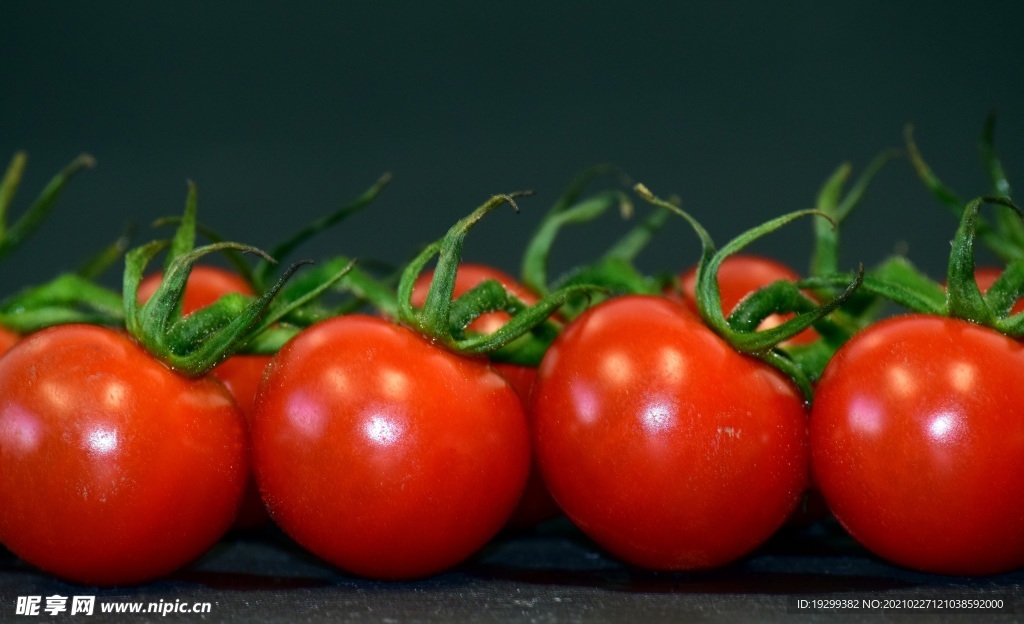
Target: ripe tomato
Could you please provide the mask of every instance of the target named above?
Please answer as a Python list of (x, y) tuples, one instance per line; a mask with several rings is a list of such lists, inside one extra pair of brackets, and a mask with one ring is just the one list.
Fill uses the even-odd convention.
[[(520, 502), (508, 521), (509, 528), (524, 529), (558, 516), (560, 510), (545, 486), (535, 461), (532, 461), (530, 474)], [(536, 295), (508, 274), (489, 266), (471, 263), (461, 263), (457, 271), (453, 297), (458, 297), (487, 279), (494, 279), (528, 305), (534, 305), (539, 299)], [(493, 367), (508, 380), (526, 405), (536, 376), (536, 368), (506, 363), (492, 363)], [(510, 316), (502, 311), (480, 315), (467, 329), (484, 334), (494, 333), (510, 320)], [(419, 307), (425, 303), (433, 273), (428, 272), (421, 275), (415, 283), (411, 299), (413, 305)], [(533, 418), (527, 411), (528, 421)]]
[[(200, 265), (195, 265), (190, 273), (182, 301), (182, 314), (187, 315), (197, 310), (210, 305), (222, 296), (229, 293), (254, 294), (249, 284), (241, 277), (235, 273), (215, 267)], [(140, 283), (138, 290), (138, 298), (140, 302), (147, 301), (156, 291), (162, 281), (162, 273), (155, 273), (147, 276)]]
[[(760, 256), (739, 254), (730, 256), (723, 261), (717, 274), (720, 292), (722, 308), (726, 316), (747, 296), (760, 288), (781, 280), (798, 281), (801, 277), (788, 267), (774, 260)], [(696, 302), (696, 267), (692, 267), (680, 276), (683, 301), (688, 309), (695, 314), (699, 314)], [(793, 315), (771, 314), (760, 324), (759, 329), (768, 329), (780, 325)], [(812, 342), (818, 337), (812, 329), (806, 329), (787, 341), (792, 344), (804, 344)]]
[(238, 409), (221, 384), (209, 378), (188, 379), (172, 372), (123, 334), (107, 329), (82, 325), (53, 327), (25, 338), (0, 360), (0, 541), (25, 561), (68, 580), (103, 585), (136, 583), (160, 577), (188, 563), (211, 546), (231, 524), (241, 498), (248, 467), (244, 423)]
[(810, 422), (813, 469), (817, 483), (833, 513), (854, 538), (876, 554), (901, 565), (931, 572), (954, 574), (988, 574), (1012, 569), (1024, 563), (1024, 453), (1024, 346), (992, 330), (949, 318), (912, 315), (882, 321), (858, 334), (834, 355), (818, 385)]
[(483, 361), (463, 357), (436, 346), (415, 332), (382, 319), (351, 314), (312, 325), (287, 343), (272, 360), (260, 390), (252, 431), (255, 474), (272, 519), (302, 546), (337, 566), (363, 576), (394, 579), (428, 576), (461, 562), (485, 544), (505, 523), (522, 493), (529, 468), (529, 436), (521, 402), (512, 387)]
[(19, 335), (0, 326), (0, 355), (1, 355), (10, 349), (20, 339)]
[(534, 388), (535, 448), (545, 481), (561, 508), (584, 532), (616, 556), (645, 568), (672, 570), (706, 568), (725, 564), (752, 550), (779, 528), (794, 508), (808, 483), (807, 423), (803, 399), (793, 384), (770, 366), (739, 354), (679, 305), (662, 297), (626, 296), (597, 305), (570, 323), (544, 356)]

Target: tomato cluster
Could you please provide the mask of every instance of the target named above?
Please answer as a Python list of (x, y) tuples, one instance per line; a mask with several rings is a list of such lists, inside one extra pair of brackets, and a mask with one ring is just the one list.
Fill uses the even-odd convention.
[[(205, 553), (228, 530), (276, 525), (302, 547), (351, 574), (380, 579), (418, 578), (442, 572), (474, 555), (502, 530), (523, 530), (563, 514), (601, 547), (629, 564), (655, 570), (695, 570), (725, 565), (754, 551), (786, 523), (810, 490), (821, 496), (839, 524), (870, 551), (899, 565), (942, 574), (992, 574), (1024, 566), (1024, 413), (1024, 301), (1024, 229), (979, 228), (979, 208), (988, 201), (1018, 211), (1006, 195), (963, 202), (945, 286), (932, 281), (899, 257), (870, 270), (839, 271), (836, 227), (854, 207), (883, 158), (845, 196), (841, 191), (849, 171), (843, 167), (824, 185), (815, 210), (789, 213), (742, 234), (720, 249), (691, 215), (635, 186), (657, 212), (596, 260), (548, 284), (545, 265), (557, 231), (629, 202), (619, 190), (582, 198), (580, 181), (546, 215), (523, 259), (523, 278), (461, 259), (463, 237), (484, 214), (519, 195), (494, 196), (425, 249), (404, 269), (396, 286), (337, 257), (289, 283), (296, 264), (272, 284), (269, 258), (251, 269), (237, 253), (262, 251), (219, 241), (196, 250), (195, 187), (173, 238), (145, 244), (127, 253), (123, 293), (107, 292), (84, 272), (0, 300), (0, 542), (28, 563), (73, 582), (106, 585), (141, 583), (167, 575)], [(699, 261), (653, 277), (640, 274), (632, 259), (673, 211), (688, 222), (702, 243)], [(745, 245), (803, 216), (828, 217), (815, 227), (815, 250), (808, 278), (769, 258), (741, 253)], [(278, 246), (279, 255), (375, 198), (384, 178), (352, 204)], [(973, 266), (975, 233), (1005, 255), (1007, 269)], [(934, 193), (951, 198), (908, 139), (913, 161)], [(214, 251), (227, 253), (236, 271), (196, 263)], [(878, 320), (886, 298), (914, 313)], [(353, 297), (333, 308), (321, 296), (331, 292)], [(166, 249), (164, 270), (152, 272), (146, 266)]]

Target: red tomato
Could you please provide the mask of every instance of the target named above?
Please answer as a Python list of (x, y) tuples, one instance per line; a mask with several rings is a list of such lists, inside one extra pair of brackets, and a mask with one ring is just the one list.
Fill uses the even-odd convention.
[(237, 407), (221, 384), (209, 378), (189, 379), (175, 374), (121, 333), (93, 326), (67, 325), (44, 330), (25, 338), (0, 360), (0, 541), (25, 561), (63, 578), (83, 583), (105, 585), (138, 583), (163, 576), (204, 553), (226, 530), (236, 515), (248, 467), (244, 423)]
[(790, 381), (762, 362), (741, 355), (676, 303), (658, 297), (626, 296), (599, 304), (570, 323), (545, 355), (534, 388), (535, 448), (546, 483), (562, 509), (584, 532), (616, 556), (645, 568), (671, 570), (707, 568), (725, 564), (751, 551), (781, 526), (798, 502), (808, 483), (807, 419), (803, 399)]
[(529, 468), (529, 436), (521, 402), (507, 381), (481, 360), (469, 359), (437, 347), (419, 334), (379, 318), (350, 314), (313, 325), (288, 342), (271, 362), (259, 393), (252, 431), (255, 470), (261, 493), (274, 520), (302, 546), (337, 566), (363, 576), (393, 579), (423, 577), (457, 564), (478, 550), (502, 527), (522, 493)]
[(14, 344), (20, 340), (20, 335), (4, 328), (0, 326), (0, 356), (14, 346)]
[(810, 423), (813, 468), (817, 484), (837, 519), (862, 545), (892, 562), (925, 571), (952, 574), (989, 574), (1013, 569), (1024, 562), (1024, 447), (1024, 345), (994, 331), (962, 321), (947, 318), (912, 315), (882, 321), (858, 334), (834, 355), (818, 385)]
[[(212, 374), (222, 382), (240, 409), (246, 421), (247, 425), (251, 426), (254, 412), (254, 403), (259, 384), (270, 360), (270, 356), (254, 355), (235, 355), (213, 369)], [(259, 493), (254, 478), (248, 478), (245, 493), (235, 522), (232, 528), (242, 530), (255, 528), (269, 524), (270, 519)]]
[[(241, 277), (235, 273), (215, 267), (200, 265), (195, 265), (190, 273), (182, 302), (182, 314), (187, 315), (212, 304), (224, 294), (235, 293), (250, 295), (254, 294), (249, 284)], [(138, 290), (138, 300), (145, 303), (156, 291), (162, 280), (162, 273), (155, 273), (147, 276), (140, 283)]]
[[(508, 526), (513, 529), (525, 529), (558, 516), (560, 510), (545, 486), (535, 461), (532, 461), (530, 474), (520, 503), (509, 519)], [(471, 263), (460, 263), (452, 297), (458, 297), (487, 279), (495, 279), (529, 306), (535, 304), (540, 298), (508, 274), (489, 266)], [(536, 368), (503, 363), (492, 364), (514, 387), (526, 406), (536, 376)], [(505, 312), (494, 312), (482, 315), (467, 327), (471, 330), (485, 334), (494, 333), (512, 318)], [(433, 273), (428, 271), (417, 278), (411, 298), (412, 305), (419, 307), (425, 303)], [(528, 411), (528, 419), (533, 419)]]
[[(723, 311), (727, 317), (746, 296), (760, 288), (781, 280), (798, 281), (801, 277), (788, 267), (774, 260), (759, 256), (742, 254), (730, 256), (723, 261), (718, 272), (718, 280)], [(696, 302), (696, 266), (680, 275), (681, 288), (684, 296), (682, 300), (691, 312), (699, 314)], [(790, 315), (771, 314), (757, 328), (762, 330), (778, 326), (793, 316)], [(806, 329), (787, 341), (794, 344), (804, 344), (812, 342), (818, 337), (812, 329)]]

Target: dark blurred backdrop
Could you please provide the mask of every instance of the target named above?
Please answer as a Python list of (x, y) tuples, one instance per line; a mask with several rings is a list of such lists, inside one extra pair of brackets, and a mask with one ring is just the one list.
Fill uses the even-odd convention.
[[(308, 247), (304, 255), (344, 254), (399, 263), (491, 194), (531, 187), (538, 195), (522, 201), (522, 215), (503, 210), (489, 217), (467, 243), (466, 256), (517, 271), (520, 251), (543, 211), (576, 172), (594, 163), (614, 162), (662, 196), (676, 194), (720, 241), (780, 212), (810, 207), (821, 181), (844, 160), (859, 170), (882, 148), (901, 146), (903, 126), (912, 121), (918, 141), (934, 168), (966, 197), (987, 191), (976, 148), (982, 121), (992, 107), (1000, 113), (996, 139), (1012, 180), (1024, 185), (1024, 100), (1024, 3), (760, 2), (678, 3), (572, 2), (493, 3), (29, 2), (5, 5), (0, 47), (0, 155), (27, 149), (30, 165), (14, 212), (23, 207), (51, 175), (80, 151), (94, 153), (100, 166), (75, 178), (51, 222), (0, 269), (0, 295), (69, 267), (133, 222), (144, 226), (157, 217), (181, 212), (188, 178), (199, 184), (201, 220), (237, 240), (269, 247), (279, 236), (354, 197), (386, 170), (396, 179), (375, 206)], [(899, 247), (928, 271), (941, 272), (955, 224), (925, 192), (904, 160), (884, 170), (845, 230), (844, 261), (873, 263)], [(646, 271), (674, 270), (694, 262), (698, 252), (694, 236), (677, 219), (640, 260)], [(553, 263), (563, 269), (609, 243), (625, 225), (612, 215), (566, 238)], [(805, 271), (810, 225), (801, 223), (757, 247)], [(154, 235), (142, 226), (139, 242)]]

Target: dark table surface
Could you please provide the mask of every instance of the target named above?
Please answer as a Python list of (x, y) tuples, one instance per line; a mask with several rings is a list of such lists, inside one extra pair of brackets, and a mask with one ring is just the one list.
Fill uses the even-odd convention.
[[(965, 621), (1024, 622), (1024, 571), (974, 579), (923, 574), (891, 566), (862, 550), (833, 523), (824, 522), (801, 531), (782, 533), (752, 555), (724, 569), (697, 573), (658, 573), (631, 568), (604, 554), (563, 519), (526, 533), (501, 536), (470, 561), (445, 574), (415, 582), (377, 582), (352, 577), (307, 554), (275, 530), (227, 537), (199, 562), (167, 579), (137, 587), (97, 589), (65, 583), (23, 564), (9, 553), (0, 554), (0, 622), (58, 621), (109, 622), (172, 621), (251, 622), (675, 622), (734, 621), (770, 622), (869, 621), (954, 622)], [(877, 609), (867, 600), (950, 599), (971, 598), (1004, 600), (1003, 612), (912, 611), (903, 602), (900, 609)], [(42, 611), (35, 617), (16, 614), (17, 597), (41, 596), (44, 609), (47, 596), (96, 596), (93, 616), (66, 612), (53, 616)], [(210, 603), (208, 614), (101, 613), (101, 604), (130, 602), (155, 603)], [(856, 601), (858, 608), (843, 612), (798, 610), (800, 599), (842, 599)]]

